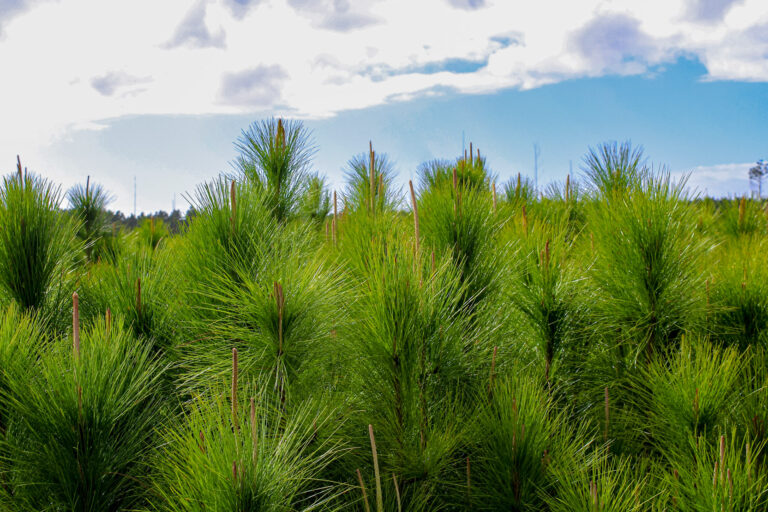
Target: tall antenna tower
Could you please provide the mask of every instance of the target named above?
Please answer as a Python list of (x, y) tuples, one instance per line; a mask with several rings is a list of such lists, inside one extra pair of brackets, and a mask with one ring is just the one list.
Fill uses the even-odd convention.
[(176, 209), (176, 193), (174, 192), (172, 204), (172, 206), (171, 215)]

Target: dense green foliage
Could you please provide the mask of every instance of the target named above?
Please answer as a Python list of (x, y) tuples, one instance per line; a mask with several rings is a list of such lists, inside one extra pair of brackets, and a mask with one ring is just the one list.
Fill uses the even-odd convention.
[(61, 210), (59, 190), (43, 179), (19, 172), (5, 178), (0, 189), (0, 510), (287, 511), (326, 510), (389, 511), (768, 511), (768, 292), (766, 204), (756, 199), (700, 200), (662, 168), (649, 167), (641, 149), (612, 142), (587, 151), (579, 183), (572, 177), (539, 191), (522, 175), (500, 186), (480, 153), (424, 163), (406, 190), (398, 190), (393, 160), (370, 147), (347, 162), (345, 187), (333, 193), (312, 166), (312, 136), (299, 121), (269, 120), (254, 124), (236, 142), (235, 172), (200, 185), (189, 197), (194, 210), (179, 233), (150, 218), (130, 232), (108, 226), (108, 193), (92, 182), (69, 191), (70, 211)]

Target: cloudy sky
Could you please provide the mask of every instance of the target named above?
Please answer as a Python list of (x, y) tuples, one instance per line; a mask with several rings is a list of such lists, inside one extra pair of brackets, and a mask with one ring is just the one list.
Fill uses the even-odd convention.
[(68, 187), (89, 175), (117, 196), (112, 208), (132, 212), (135, 176), (138, 210), (170, 210), (175, 194), (177, 208), (186, 209), (185, 191), (227, 169), (235, 154), (232, 143), (249, 123), (274, 114), (301, 119), (312, 129), (319, 149), (314, 165), (334, 186), (341, 186), (345, 161), (367, 148), (368, 140), (396, 161), (403, 184), (413, 175), (419, 163), (434, 157), (456, 157), (471, 139), (480, 148), (501, 180), (533, 172), (533, 143), (541, 148), (539, 183), (564, 179), (570, 168), (576, 175), (587, 147), (615, 138), (643, 145), (650, 160), (679, 174), (690, 173), (690, 183), (700, 192), (718, 196), (748, 192), (746, 172), (753, 160), (768, 157), (768, 5), (765, 0), (534, 0), (161, 0), (0, 0), (0, 170), (10, 172), (19, 153), (24, 165)]

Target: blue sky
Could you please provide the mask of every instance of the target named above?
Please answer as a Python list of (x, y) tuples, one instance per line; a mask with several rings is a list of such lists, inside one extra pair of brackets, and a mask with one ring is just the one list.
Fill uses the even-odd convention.
[[(0, 86), (0, 111), (10, 112), (0, 129), (0, 169), (11, 171), (19, 151), (25, 164), (67, 187), (89, 175), (117, 196), (112, 208), (133, 211), (133, 181), (136, 176), (138, 211), (170, 210), (175, 193), (177, 208), (187, 209), (184, 193), (228, 168), (235, 155), (233, 141), (250, 122), (275, 114), (301, 118), (313, 132), (318, 149), (314, 167), (337, 189), (343, 185), (343, 166), (352, 155), (367, 150), (368, 141), (395, 160), (403, 186), (413, 177), (419, 163), (434, 158), (453, 158), (462, 152), (462, 134), (479, 148), (502, 182), (519, 173), (533, 174), (533, 143), (540, 145), (539, 183), (565, 179), (571, 161), (576, 176), (587, 148), (611, 139), (643, 145), (650, 161), (679, 175), (690, 173), (690, 184), (700, 192), (716, 196), (748, 193), (747, 169), (757, 158), (768, 158), (768, 38), (768, 9), (759, 2), (717, 0), (679, 1), (676, 8), (636, 10), (631, 2), (600, 2), (571, 14), (578, 19), (565, 35), (553, 23), (538, 24), (557, 2), (549, 2), (538, 16), (528, 13), (530, 30), (499, 18), (505, 8), (501, 2), (438, 0), (447, 25), (456, 24), (459, 44), (443, 36), (441, 26), (389, 43), (401, 22), (394, 2), (365, 1), (352, 6), (338, 0), (210, 1), (174, 3), (147, 31), (154, 36), (99, 34), (111, 51), (108, 56), (86, 55), (38, 71), (34, 65), (30, 74), (50, 72), (45, 85)], [(0, 0), (0, 66), (49, 57), (23, 34), (87, 6), (88, 0), (34, 2)], [(273, 45), (248, 53), (247, 29), (268, 22), (306, 23), (307, 53), (271, 56)], [(361, 41), (376, 43), (358, 55), (346, 47)], [(229, 59), (230, 65), (212, 70), (220, 59)], [(310, 52), (312, 40), (323, 50)]]

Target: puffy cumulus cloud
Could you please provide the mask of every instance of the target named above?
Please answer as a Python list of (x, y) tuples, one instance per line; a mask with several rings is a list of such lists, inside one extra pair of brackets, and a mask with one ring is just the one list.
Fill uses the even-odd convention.
[(650, 63), (664, 60), (664, 49), (667, 45), (643, 32), (640, 21), (624, 13), (611, 13), (598, 16), (576, 31), (572, 38), (574, 48), (586, 62), (592, 74), (601, 74), (609, 72), (623, 74), (643, 73)]
[(367, 0), (355, 0), (354, 4), (349, 0), (288, 0), (289, 5), (293, 7), (299, 15), (308, 17), (316, 27), (340, 32), (346, 32), (366, 27), (383, 21), (370, 13), (371, 2)]
[(227, 73), (223, 76), (220, 97), (223, 103), (238, 105), (255, 108), (267, 107), (275, 104), (280, 100), (282, 82), (289, 77), (283, 68), (278, 65), (265, 66), (261, 65), (254, 68), (232, 73)]
[(112, 71), (102, 75), (93, 77), (90, 82), (91, 86), (97, 91), (104, 96), (111, 96), (118, 92), (125, 94), (134, 94), (141, 91), (142, 88), (133, 87), (153, 81), (147, 77), (138, 77), (129, 75), (123, 72), (116, 71)]
[(711, 22), (715, 22), (722, 19), (728, 10), (736, 4), (741, 3), (742, 0), (694, 0), (689, 3), (688, 12), (689, 16), (696, 20)]
[(72, 129), (103, 127), (111, 119), (129, 115), (273, 112), (309, 117), (331, 116), (338, 112), (454, 91), (461, 93), (485, 93), (507, 88), (531, 88), (568, 79), (607, 74), (649, 74), (681, 56), (699, 59), (707, 68), (710, 80), (768, 80), (768, 11), (763, 0), (607, 0), (516, 2), (502, 0), (200, 0), (193, 4), (186, 0), (136, 0), (126, 3), (80, 0), (53, 2), (41, 0), (0, 0), (0, 59), (5, 79), (0, 82), (0, 150), (12, 152), (31, 150)]
[(728, 43), (719, 47), (715, 47), (701, 55), (702, 63), (708, 68), (708, 80), (766, 81), (768, 74), (768, 17), (760, 23), (750, 26), (742, 31), (730, 35)]
[[(225, 48), (225, 32), (220, 28), (214, 32), (211, 32), (206, 25), (206, 4), (203, 0), (193, 6), (178, 26), (170, 40), (166, 45), (168, 48), (172, 48), (185, 45), (198, 48), (214, 47), (219, 48)], [(235, 3), (238, 7), (243, 8), (243, 3)]]
[(13, 18), (23, 13), (29, 9), (32, 8), (33, 4), (38, 3), (34, 0), (0, 0), (0, 38), (3, 38), (3, 25), (8, 22)]
[(231, 12), (237, 19), (241, 19), (247, 15), (250, 10), (261, 2), (261, 0), (224, 0), (225, 5), (227, 5)]

